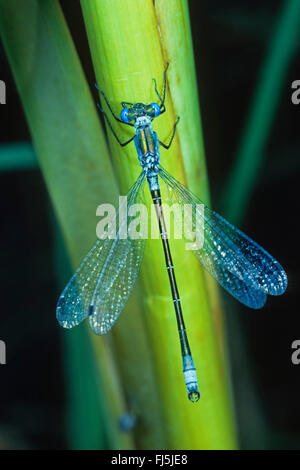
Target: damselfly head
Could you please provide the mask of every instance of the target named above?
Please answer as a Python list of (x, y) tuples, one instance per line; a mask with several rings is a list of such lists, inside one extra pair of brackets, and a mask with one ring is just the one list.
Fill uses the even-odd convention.
[(138, 117), (145, 116), (149, 117), (152, 120), (161, 114), (161, 110), (160, 106), (156, 103), (151, 103), (148, 105), (141, 103), (129, 104), (131, 103), (122, 103), (123, 109), (120, 114), (120, 117), (123, 122), (128, 123), (132, 121), (137, 119)]

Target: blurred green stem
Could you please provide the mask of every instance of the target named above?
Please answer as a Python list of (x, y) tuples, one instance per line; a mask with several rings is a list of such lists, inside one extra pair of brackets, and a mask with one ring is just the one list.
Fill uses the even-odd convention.
[(0, 150), (0, 171), (10, 171), (24, 169), (30, 169), (37, 168), (38, 164), (36, 155), (30, 142), (22, 142), (20, 143), (14, 143), (5, 145), (1, 145)]
[(222, 202), (225, 216), (234, 224), (240, 224), (247, 209), (252, 193), (259, 178), (261, 169), (265, 158), (266, 146), (283, 88), (290, 90), (291, 84), (286, 83), (288, 69), (299, 45), (300, 29), (300, 0), (284, 0), (270, 39), (267, 52), (262, 64), (247, 120), (230, 174), (224, 190)]
[[(111, 201), (117, 192), (117, 188), (96, 110), (68, 29), (59, 4), (57, 0), (28, 0), (24, 3), (17, 0), (0, 0), (0, 19), (1, 35), (23, 106), (32, 137), (35, 149), (69, 252), (74, 268), (96, 239), (95, 229), (96, 223), (95, 210), (101, 201)], [(93, 385), (92, 373), (88, 373), (89, 369), (101, 372), (103, 388), (98, 388), (97, 399), (104, 405), (105, 415), (97, 416), (104, 424), (107, 441), (112, 448), (133, 448), (133, 443), (131, 433), (123, 434), (119, 427), (118, 421), (120, 414), (126, 410), (123, 393), (108, 342), (98, 337), (98, 353), (93, 355), (93, 364), (84, 361), (91, 357), (86, 349), (83, 337), (76, 341), (80, 334), (80, 328), (77, 332), (69, 331), (62, 331), (68, 346), (70, 362), (65, 367), (69, 368), (72, 385), (69, 390), (77, 396), (80, 386), (81, 396), (88, 397)], [(96, 442), (86, 443), (86, 415), (90, 416), (90, 410), (85, 400), (81, 400), (80, 409), (73, 409), (81, 423), (73, 447), (86, 447)], [(97, 447), (102, 448), (104, 443), (99, 442)], [(56, 314), (53, 310), (53, 322)]]

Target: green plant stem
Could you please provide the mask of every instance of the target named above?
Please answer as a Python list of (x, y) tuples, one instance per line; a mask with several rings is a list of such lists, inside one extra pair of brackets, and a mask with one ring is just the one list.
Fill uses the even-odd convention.
[[(183, 123), (178, 126), (178, 133), (169, 152), (162, 150), (161, 157), (164, 166), (183, 183), (188, 179), (195, 188), (198, 182), (202, 197), (207, 198), (207, 183), (203, 150), (197, 156), (196, 147), (203, 149), (199, 113), (197, 106), (197, 94), (189, 25), (187, 2), (182, 0), (137, 1), (133, 0), (81, 0), (82, 6), (97, 82), (107, 95), (115, 112), (120, 112), (120, 101), (141, 102), (151, 103), (155, 98), (152, 78), (156, 77), (160, 88), (166, 63), (170, 62), (166, 103), (167, 112), (153, 123), (162, 141), (167, 141), (177, 115), (184, 116)], [(188, 401), (183, 379), (177, 330), (160, 241), (149, 240), (142, 269), (142, 294), (144, 310), (139, 324), (146, 324), (156, 383), (156, 392), (162, 408), (163, 427), (168, 448), (181, 449), (193, 449), (232, 448), (236, 446), (232, 412), (227, 384), (227, 375), (205, 280), (198, 262), (178, 244), (171, 242), (189, 337), (197, 369), (202, 396), (198, 404), (194, 405)], [(135, 339), (123, 318), (122, 333), (127, 340), (127, 367), (132, 369), (134, 377), (127, 387), (127, 393), (145, 406), (139, 410), (142, 426), (149, 399), (142, 384), (145, 378), (151, 372), (143, 362), (144, 357), (135, 346)], [(114, 166), (123, 192), (127, 192), (139, 171), (134, 145), (121, 149), (109, 133)], [(130, 131), (114, 122), (114, 127), (122, 140), (126, 140), (131, 135)], [(115, 350), (119, 353), (118, 337)], [(190, 140), (197, 136), (196, 144)], [(192, 128), (188, 129), (186, 119)], [(181, 154), (184, 149), (184, 161)], [(157, 432), (154, 426), (152, 433)]]
[(261, 68), (246, 124), (237, 152), (223, 195), (223, 202), (224, 214), (233, 224), (240, 224), (247, 209), (251, 196), (261, 172), (265, 158), (266, 146), (269, 137), (283, 87), (290, 89), (290, 84), (286, 84), (286, 80), (288, 69), (298, 47), (300, 34), (300, 0), (285, 0), (270, 38), (268, 49)]
[(30, 169), (37, 168), (38, 164), (37, 162), (37, 158), (31, 144), (28, 142), (23, 142), (21, 143), (16, 143), (4, 145), (1, 145), (0, 150), (0, 171), (12, 171), (22, 169)]

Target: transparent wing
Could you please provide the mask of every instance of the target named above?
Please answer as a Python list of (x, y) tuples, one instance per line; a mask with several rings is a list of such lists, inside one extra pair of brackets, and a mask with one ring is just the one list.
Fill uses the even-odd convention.
[(215, 212), (206, 207), (199, 199), (160, 166), (159, 174), (175, 197), (183, 210), (186, 203), (192, 208), (190, 215), (190, 221), (194, 231), (200, 226), (196, 224), (197, 216), (201, 223), (202, 233), (198, 236), (201, 241), (201, 248), (193, 250), (194, 254), (208, 272), (233, 296), (245, 305), (255, 309), (260, 308), (265, 304), (267, 294), (276, 295), (282, 294), (287, 286), (287, 276), (280, 264), (268, 253), (254, 241)]
[(97, 334), (104, 334), (109, 331), (121, 313), (134, 286), (138, 275), (144, 251), (145, 239), (123, 238), (123, 234), (127, 232), (127, 227), (130, 221), (128, 213), (131, 206), (136, 203), (142, 187), (145, 181), (145, 176), (143, 171), (137, 180), (121, 203), (115, 217), (109, 224), (107, 231), (109, 235), (106, 239), (98, 239), (86, 256), (74, 274), (58, 300), (56, 314), (58, 322), (64, 327), (71, 328), (79, 324), (89, 315), (92, 330)]

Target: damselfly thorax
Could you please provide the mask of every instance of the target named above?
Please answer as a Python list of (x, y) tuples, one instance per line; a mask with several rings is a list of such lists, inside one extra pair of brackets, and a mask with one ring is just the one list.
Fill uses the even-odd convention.
[(158, 173), (160, 157), (159, 150), (159, 144), (157, 135), (152, 128), (151, 121), (147, 116), (142, 116), (137, 118), (134, 125), (136, 134), (135, 133), (134, 142), (136, 147), (138, 158), (148, 180), (150, 190), (158, 189)]

